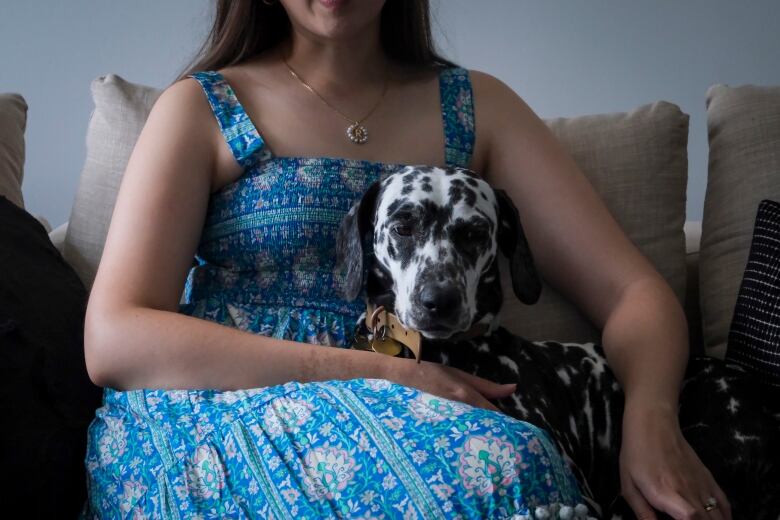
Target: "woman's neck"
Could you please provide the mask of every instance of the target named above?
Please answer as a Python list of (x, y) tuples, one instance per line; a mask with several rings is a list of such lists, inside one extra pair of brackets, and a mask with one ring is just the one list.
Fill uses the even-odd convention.
[(318, 91), (329, 92), (337, 96), (351, 94), (357, 85), (362, 89), (381, 88), (387, 80), (389, 69), (389, 61), (382, 48), (379, 35), (379, 26), (372, 30), (367, 30), (358, 37), (336, 41), (324, 41), (304, 31), (294, 28), (290, 40), (281, 49), (282, 56), (295, 71)]

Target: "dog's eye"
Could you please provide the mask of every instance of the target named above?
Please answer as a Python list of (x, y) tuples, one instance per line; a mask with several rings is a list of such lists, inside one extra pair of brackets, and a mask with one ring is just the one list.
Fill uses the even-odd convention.
[(412, 235), (412, 229), (410, 225), (406, 224), (397, 224), (393, 226), (392, 230), (396, 235), (400, 236), (407, 237)]
[(487, 230), (481, 228), (471, 228), (467, 231), (466, 235), (466, 239), (470, 242), (482, 242), (487, 236)]

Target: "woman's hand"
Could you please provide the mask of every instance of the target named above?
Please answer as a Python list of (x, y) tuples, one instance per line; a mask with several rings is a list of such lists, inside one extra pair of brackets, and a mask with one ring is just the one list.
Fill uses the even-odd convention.
[(500, 384), (475, 376), (454, 368), (430, 362), (417, 363), (413, 360), (392, 358), (388, 368), (386, 379), (405, 386), (413, 387), (437, 396), (458, 401), (477, 407), (499, 411), (488, 399), (495, 399), (509, 396), (516, 390), (516, 384)]
[[(676, 519), (731, 520), (731, 512), (728, 500), (707, 469), (681, 434), (675, 410), (652, 410), (643, 406), (632, 406), (627, 402), (623, 423), (623, 438), (620, 456), (620, 470), (622, 494), (639, 520), (656, 519), (653, 508), (664, 512)], [(708, 512), (703, 508), (709, 496), (717, 500), (717, 507)]]

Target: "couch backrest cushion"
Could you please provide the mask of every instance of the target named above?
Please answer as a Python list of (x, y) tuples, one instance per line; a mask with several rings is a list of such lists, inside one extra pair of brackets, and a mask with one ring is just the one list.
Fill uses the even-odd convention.
[[(665, 102), (658, 102), (636, 108), (632, 112), (553, 119), (546, 121), (600, 195), (613, 216), (633, 243), (645, 254), (672, 287), (680, 302), (684, 302), (686, 283), (685, 238), (683, 230), (686, 205), (688, 116), (675, 105)], [(516, 333), (533, 340), (552, 339), (563, 341), (599, 341), (601, 335), (583, 314), (545, 283), (539, 303), (528, 307), (515, 300), (505, 277), (504, 282), (505, 306), (503, 322)]]
[[(651, 260), (668, 281), (682, 303), (685, 290), (685, 241), (683, 231), (687, 174), (687, 140), (688, 116), (671, 103), (659, 102), (625, 113), (550, 120), (548, 124), (564, 144), (603, 198), (607, 206), (631, 239)], [(66, 237), (65, 255), (74, 265), (87, 286), (91, 286), (101, 253), (121, 177), (133, 146), (159, 91), (130, 83), (114, 75), (95, 80), (92, 85), (95, 107), (87, 137), (87, 159)], [(579, 311), (546, 285), (540, 302), (533, 306), (525, 306), (515, 300), (511, 290), (506, 289), (504, 323), (514, 330), (532, 339), (555, 339), (581, 341), (600, 338), (600, 334)]]
[(149, 87), (130, 83), (114, 74), (93, 80), (91, 90), (95, 106), (89, 124), (86, 140), (86, 158), (77, 193), (71, 213), (63, 250), (64, 256), (71, 264), (87, 287), (91, 288), (102, 252), (122, 176), (133, 148), (154, 102), (160, 94), (159, 90)]
[(0, 94), (0, 195), (4, 196), (19, 207), (24, 207), (21, 187), (22, 183), (25, 154), (24, 134), (26, 126), (27, 103), (19, 94)]
[(780, 87), (771, 87), (715, 85), (708, 90), (706, 103), (708, 118), (709, 146), (709, 169), (703, 216), (700, 258), (700, 300), (705, 348), (710, 355), (721, 357), (725, 354), (729, 328), (734, 312), (741, 279), (747, 262), (754, 222), (759, 202), (763, 199), (780, 200)]

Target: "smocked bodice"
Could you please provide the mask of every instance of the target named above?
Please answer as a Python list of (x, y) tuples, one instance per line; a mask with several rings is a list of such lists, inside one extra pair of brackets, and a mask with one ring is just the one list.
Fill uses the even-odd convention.
[[(257, 333), (301, 341), (344, 346), (349, 343), (351, 330), (364, 307), (362, 300), (346, 301), (338, 296), (339, 275), (335, 271), (335, 238), (342, 219), (372, 183), (391, 173), (404, 165), (336, 158), (274, 157), (225, 79), (218, 72), (201, 72), (193, 75), (204, 90), (227, 143), (244, 172), (237, 180), (211, 195), (194, 267), (190, 270), (180, 311)], [(473, 146), (473, 113), (468, 75), (464, 69), (452, 68), (440, 72), (441, 102), (445, 133), (445, 156), (449, 165), (468, 166)]]

